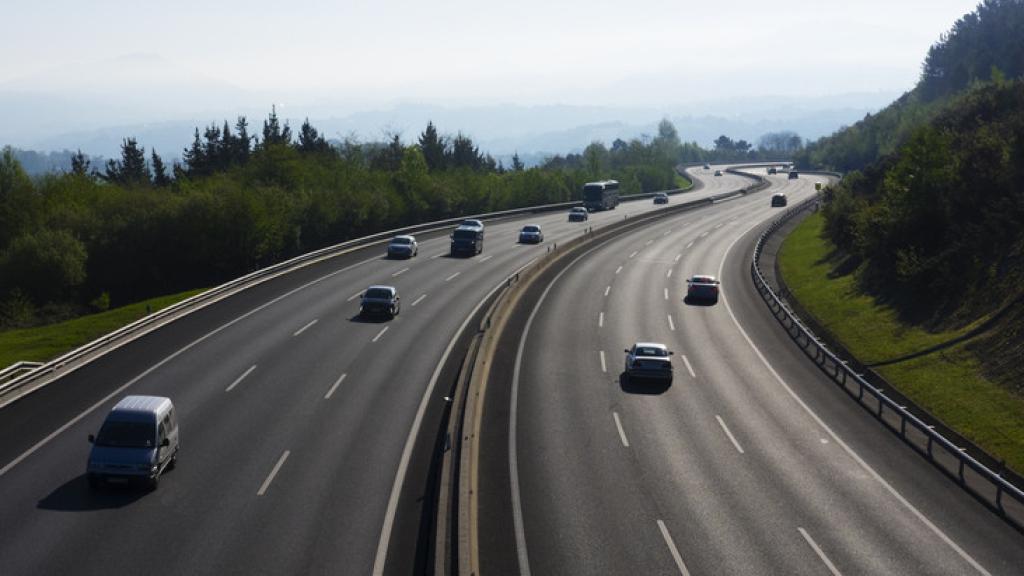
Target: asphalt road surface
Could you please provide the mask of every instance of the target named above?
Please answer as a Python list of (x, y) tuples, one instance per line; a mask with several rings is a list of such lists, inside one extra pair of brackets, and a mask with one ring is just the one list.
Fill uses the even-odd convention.
[[(385, 260), (382, 245), (340, 256), (279, 277), (195, 313), (116, 350), (39, 391), (0, 410), (0, 573), (5, 576), (55, 574), (212, 574), (411, 573), (426, 552), (419, 536), (423, 503), (430, 499), (426, 481), (448, 384), (437, 370), (454, 338), (476, 307), (507, 275), (547, 250), (547, 245), (577, 237), (588, 226), (598, 227), (634, 214), (661, 208), (646, 200), (621, 204), (616, 210), (594, 214), (588, 223), (569, 223), (563, 211), (488, 223), (484, 253), (471, 258), (449, 258), (447, 233), (423, 236), (416, 259)], [(96, 432), (109, 409), (126, 394), (165, 395), (174, 400), (180, 421), (181, 451), (177, 468), (165, 474), (155, 492), (117, 487), (93, 492), (86, 485), (87, 434)], [(402, 297), (401, 315), (390, 321), (358, 320), (358, 293), (375, 283), (396, 285)], [(696, 170), (706, 183), (700, 191), (672, 196), (672, 204), (749, 185), (745, 178)], [(546, 242), (532, 246), (516, 244), (518, 230), (528, 222), (542, 225)]]
[[(549, 285), (541, 300), (521, 311), (501, 340), (500, 377), (488, 384), (479, 476), (481, 574), (1024, 574), (1024, 538), (902, 443), (841, 391), (790, 341), (754, 290), (749, 271), (751, 249), (761, 229), (779, 210), (768, 205), (771, 193), (785, 191), (793, 204), (813, 193), (814, 176), (791, 180), (773, 175), (770, 190), (657, 222), (604, 243), (576, 261)], [(673, 351), (674, 379), (670, 386), (624, 378), (624, 349), (638, 341), (662, 342)], [(685, 303), (686, 277), (699, 273), (720, 276), (723, 295), (717, 303)]]

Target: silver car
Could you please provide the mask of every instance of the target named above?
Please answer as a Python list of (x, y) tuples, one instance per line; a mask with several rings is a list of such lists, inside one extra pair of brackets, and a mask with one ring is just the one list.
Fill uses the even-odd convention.
[(522, 229), (519, 235), (519, 243), (538, 243), (543, 242), (544, 236), (539, 225), (525, 225)]
[(408, 235), (400, 235), (392, 238), (387, 246), (387, 256), (390, 258), (410, 258), (418, 255), (418, 244), (414, 236)]
[(664, 344), (648, 342), (637, 342), (633, 347), (625, 350), (625, 374), (627, 378), (646, 378), (664, 380), (671, 382), (673, 378), (673, 368), (670, 357), (674, 354)]

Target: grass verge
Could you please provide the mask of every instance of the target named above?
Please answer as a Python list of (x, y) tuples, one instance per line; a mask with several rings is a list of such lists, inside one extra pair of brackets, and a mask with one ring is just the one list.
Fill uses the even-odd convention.
[(677, 174), (675, 177), (676, 188), (681, 189), (687, 189), (693, 184), (690, 180), (682, 176)]
[[(823, 235), (824, 220), (822, 214), (814, 214), (799, 225), (784, 241), (779, 257), (779, 269), (791, 292), (804, 308), (860, 361), (869, 364), (900, 357), (952, 339), (970, 330), (985, 318), (955, 331), (933, 333), (900, 322), (894, 309), (879, 304), (870, 296), (858, 291), (852, 271), (842, 275), (833, 275), (836, 263), (831, 257), (835, 248)], [(968, 341), (938, 352), (881, 367), (876, 370), (901, 392), (949, 426), (1019, 472), (1024, 472), (1024, 399), (982, 376), (979, 359), (966, 348)]]
[(84, 316), (63, 322), (45, 326), (23, 329), (16, 329), (0, 332), (0, 369), (9, 366), (18, 361), (28, 361), (45, 362), (81, 346), (97, 338), (133, 322), (151, 313), (204, 291), (200, 289), (154, 298), (103, 312)]

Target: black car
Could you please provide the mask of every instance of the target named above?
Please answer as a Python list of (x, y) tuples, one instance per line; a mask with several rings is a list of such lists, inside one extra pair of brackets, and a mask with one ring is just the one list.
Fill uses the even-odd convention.
[(787, 196), (783, 193), (775, 193), (771, 198), (771, 207), (783, 207), (787, 205)]
[(397, 290), (394, 286), (374, 285), (367, 288), (367, 290), (363, 293), (360, 305), (360, 316), (384, 316), (392, 318), (398, 315), (400, 311), (400, 298)]
[(666, 193), (657, 193), (653, 199), (653, 204), (669, 204), (669, 198)]

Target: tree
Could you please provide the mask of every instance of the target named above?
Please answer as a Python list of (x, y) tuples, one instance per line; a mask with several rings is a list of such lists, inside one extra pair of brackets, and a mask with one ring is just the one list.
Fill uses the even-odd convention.
[(151, 159), (153, 175), (153, 183), (158, 187), (167, 187), (171, 182), (170, 178), (167, 173), (165, 164), (154, 148), (151, 152)]
[(512, 171), (517, 172), (522, 172), (525, 167), (518, 154), (516, 150), (512, 158)]
[(322, 153), (330, 150), (330, 146), (325, 139), (310, 123), (307, 116), (300, 129), (298, 141), (296, 147), (299, 152), (306, 153)]
[(248, 133), (248, 123), (245, 116), (238, 116), (235, 127), (237, 134), (231, 152), (232, 163), (238, 165), (243, 165), (248, 161), (251, 149), (252, 139)]
[(121, 160), (108, 160), (103, 178), (112, 183), (129, 186), (148, 185), (152, 183), (152, 176), (146, 161), (144, 147), (140, 147), (134, 137), (123, 139)]
[(608, 159), (608, 152), (603, 143), (598, 141), (594, 141), (585, 148), (583, 154), (586, 169), (589, 177), (595, 179), (600, 179), (605, 171)]
[(455, 168), (469, 168), (474, 170), (478, 169), (483, 165), (484, 161), (480, 154), (478, 149), (473, 143), (471, 139), (459, 132), (453, 141), (449, 157), (450, 165)]
[(83, 153), (79, 148), (76, 153), (72, 155), (71, 159), (72, 167), (72, 174), (79, 176), (89, 176), (90, 166), (91, 168), (91, 162), (88, 156)]
[(266, 121), (264, 121), (262, 130), (263, 138), (259, 145), (263, 149), (276, 145), (290, 145), (292, 138), (291, 130), (286, 120), (282, 128), (276, 112), (276, 106), (272, 106), (272, 110)]
[(432, 121), (428, 121), (428, 125), (424, 131), (420, 136), (418, 141), (425, 160), (429, 169), (432, 171), (442, 170), (446, 167), (447, 145), (447, 139), (439, 135)]

